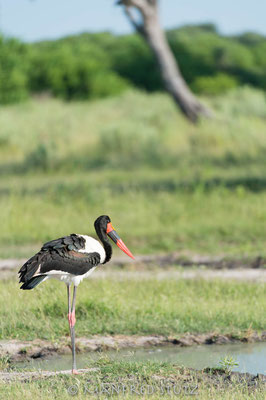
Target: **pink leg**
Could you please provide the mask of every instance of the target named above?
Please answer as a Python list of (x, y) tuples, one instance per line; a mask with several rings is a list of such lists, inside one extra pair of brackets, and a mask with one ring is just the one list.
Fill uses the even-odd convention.
[(71, 310), (70, 290), (70, 285), (67, 286), (68, 300), (68, 318), (71, 336), (72, 354), (72, 374), (78, 374), (78, 372), (76, 368), (76, 361), (75, 342), (75, 331), (74, 327), (76, 322), (75, 313), (75, 308), (76, 292), (76, 288), (74, 285), (73, 297), (72, 308)]
[(77, 375), (79, 374), (78, 370), (74, 369), (72, 369), (72, 374)]
[(68, 319), (70, 328), (73, 328), (75, 325), (76, 321), (75, 314), (75, 310), (69, 313), (68, 314)]
[(71, 300), (70, 289), (70, 285), (67, 285), (67, 289), (68, 301), (68, 315), (67, 313), (68, 317), (69, 326), (71, 329)]

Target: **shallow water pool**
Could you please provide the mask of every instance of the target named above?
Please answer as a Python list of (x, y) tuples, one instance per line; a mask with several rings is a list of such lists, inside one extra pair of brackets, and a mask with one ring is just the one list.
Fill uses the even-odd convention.
[[(215, 345), (216, 344), (185, 347), (167, 346), (129, 350), (94, 352), (85, 353), (77, 355), (77, 362), (78, 368), (85, 368), (94, 361), (105, 355), (114, 360), (141, 361), (161, 361), (193, 368), (196, 369), (202, 369), (208, 367), (215, 367), (219, 366), (219, 361), (226, 356), (230, 356), (240, 364), (232, 369), (232, 371), (266, 374), (266, 343), (241, 343), (239, 344)], [(57, 356), (59, 355), (46, 359), (37, 359), (26, 362), (16, 364), (16, 369), (32, 369), (51, 370), (51, 371), (71, 369), (71, 355), (67, 355)]]

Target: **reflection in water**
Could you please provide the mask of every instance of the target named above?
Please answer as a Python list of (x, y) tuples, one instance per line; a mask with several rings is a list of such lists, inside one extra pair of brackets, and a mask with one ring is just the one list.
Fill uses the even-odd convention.
[[(231, 356), (240, 364), (232, 369), (233, 371), (246, 372), (254, 374), (261, 373), (266, 375), (266, 343), (242, 344), (218, 345), (208, 345), (185, 347), (169, 346), (165, 347), (155, 347), (148, 349), (143, 349), (97, 352), (91, 352), (78, 355), (77, 360), (79, 368), (84, 368), (101, 357), (106, 356), (111, 359), (115, 360), (140, 361), (161, 361), (198, 369), (202, 369), (206, 367), (214, 367), (219, 366), (219, 361), (226, 356)], [(71, 355), (65, 355), (61, 356), (55, 356), (49, 359), (41, 360), (33, 360), (29, 362), (21, 363), (17, 363), (16, 367), (20, 369), (24, 368), (48, 370), (59, 370), (68, 369), (71, 364)]]

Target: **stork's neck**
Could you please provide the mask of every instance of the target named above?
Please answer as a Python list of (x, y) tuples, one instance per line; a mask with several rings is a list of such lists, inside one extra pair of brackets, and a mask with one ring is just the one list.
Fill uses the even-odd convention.
[(112, 247), (109, 241), (105, 231), (99, 227), (95, 227), (97, 235), (102, 243), (106, 254), (105, 259), (102, 264), (104, 264), (108, 262), (111, 259), (112, 255)]

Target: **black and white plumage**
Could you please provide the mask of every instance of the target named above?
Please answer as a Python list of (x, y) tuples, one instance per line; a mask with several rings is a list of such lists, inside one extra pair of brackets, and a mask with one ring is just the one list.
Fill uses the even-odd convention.
[[(104, 215), (97, 218), (94, 224), (96, 232), (101, 242), (101, 243), (95, 239), (86, 235), (74, 234), (50, 241), (44, 244), (39, 252), (29, 259), (21, 268), (19, 272), (20, 283), (22, 283), (21, 289), (26, 290), (32, 289), (42, 282), (50, 278), (57, 279), (67, 284), (68, 304), (68, 317), (71, 334), (72, 344), (72, 353), (73, 359), (72, 372), (77, 373), (76, 369), (75, 350), (75, 335), (74, 331), (75, 319), (75, 310), (76, 290), (81, 281), (92, 273), (99, 264), (104, 264), (110, 260), (112, 255), (112, 247), (109, 242), (108, 237), (112, 239), (121, 250), (134, 259), (132, 254), (120, 238), (114, 229), (108, 216)], [(70, 287), (73, 282), (74, 286), (72, 308), (70, 298)]]
[(24, 282), (21, 288), (25, 290), (34, 288), (39, 283), (49, 278), (57, 279), (69, 284), (73, 283), (76, 287), (85, 278), (91, 274), (97, 265), (105, 263), (106, 255), (104, 248), (98, 241), (91, 237), (85, 235), (71, 234), (71, 235), (47, 242), (42, 247), (40, 251), (26, 262), (19, 271), (20, 282)]

